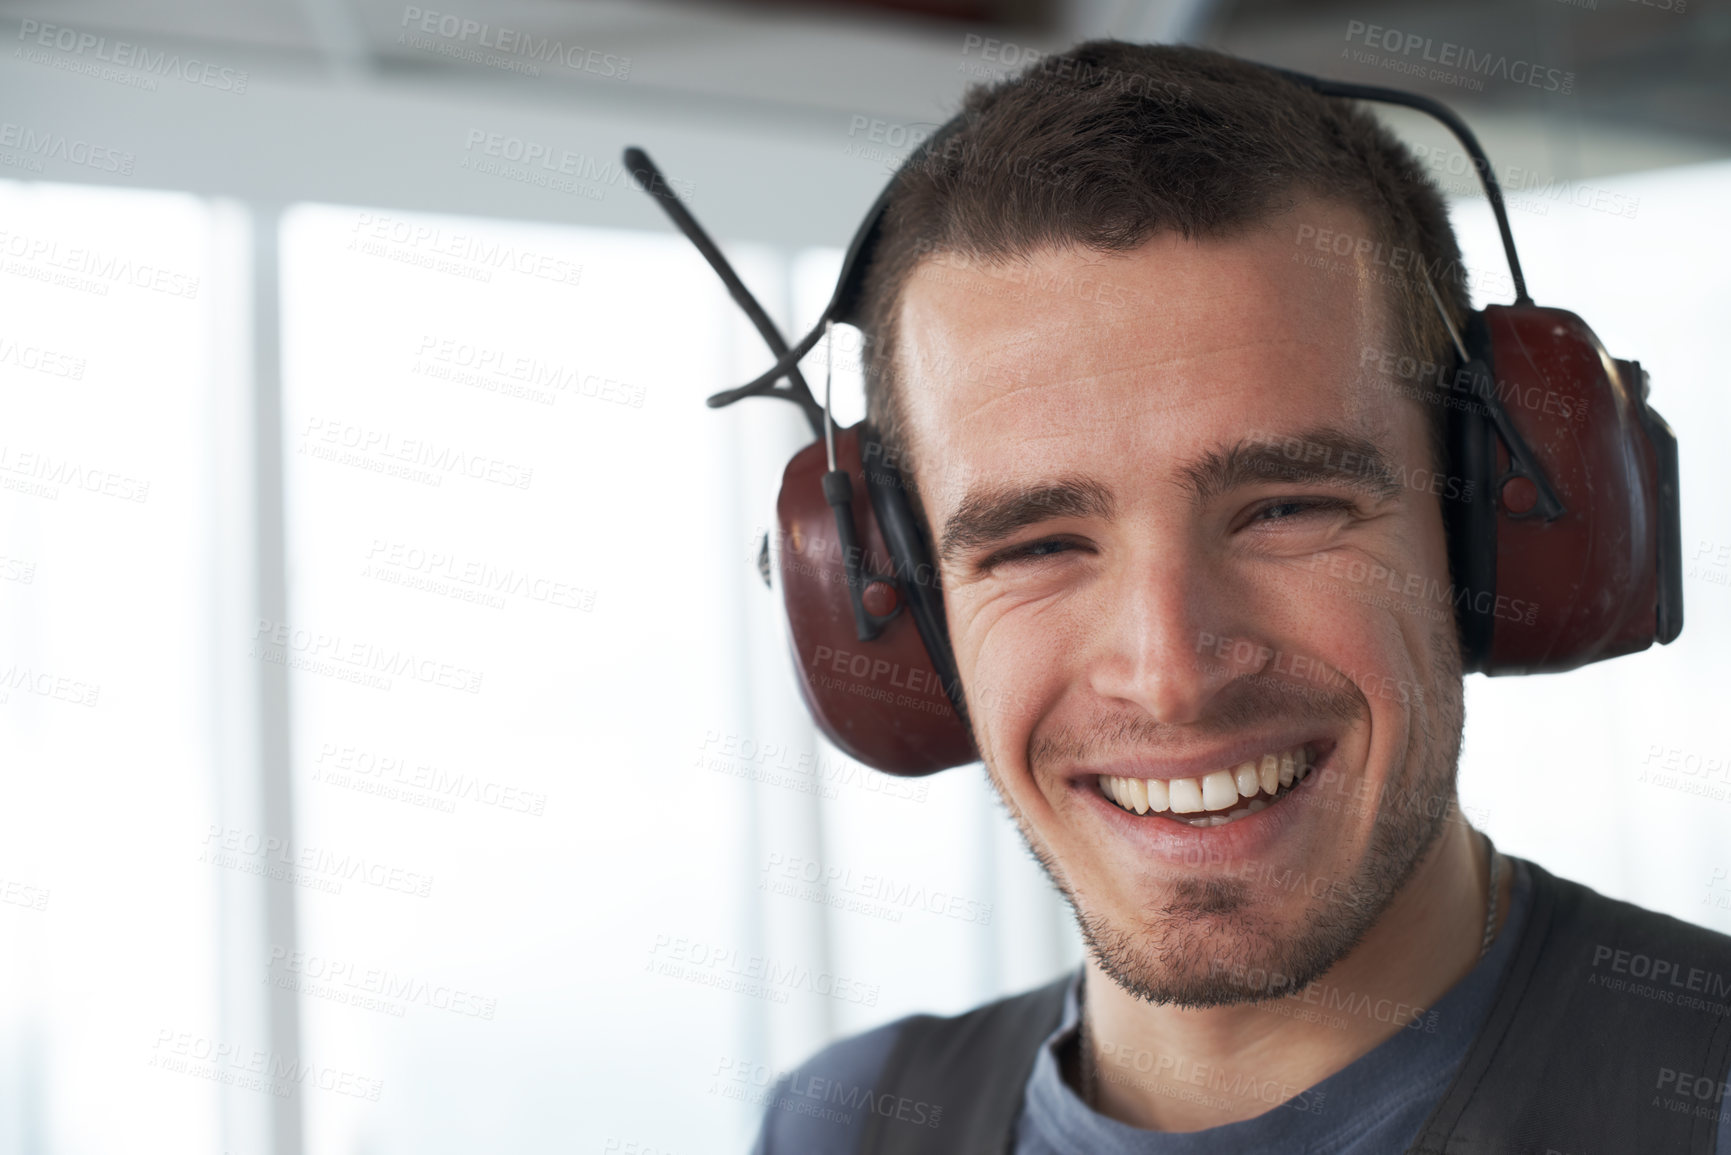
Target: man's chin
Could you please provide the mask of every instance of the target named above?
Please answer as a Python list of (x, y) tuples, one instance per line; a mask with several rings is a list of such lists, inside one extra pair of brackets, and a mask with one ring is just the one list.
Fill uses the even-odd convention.
[(1078, 911), (1081, 934), (1096, 965), (1122, 989), (1141, 1001), (1193, 1010), (1262, 1001), (1303, 988), (1324, 974), (1357, 945), (1381, 911), (1361, 907), (1313, 908), (1278, 919), (1256, 909), (1252, 887), (1234, 880), (1213, 880), (1175, 895), (1155, 920), (1114, 920)]

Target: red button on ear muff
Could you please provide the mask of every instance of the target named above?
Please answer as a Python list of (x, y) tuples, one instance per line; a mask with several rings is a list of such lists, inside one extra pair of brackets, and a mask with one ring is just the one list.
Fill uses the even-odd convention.
[(1523, 514), (1531, 510), (1537, 502), (1538, 494), (1536, 486), (1529, 478), (1517, 476), (1509, 479), (1501, 488), (1501, 500), (1504, 507), (1512, 514)]
[(878, 617), (887, 616), (895, 611), (899, 600), (896, 590), (886, 582), (874, 581), (866, 585), (861, 595), (863, 605), (867, 612)]

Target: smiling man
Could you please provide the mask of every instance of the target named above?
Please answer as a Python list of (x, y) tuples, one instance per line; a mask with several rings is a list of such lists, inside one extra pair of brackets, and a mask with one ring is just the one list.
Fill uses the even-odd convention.
[[(1089, 954), (1079, 974), (955, 1019), (910, 1018), (829, 1047), (777, 1087), (757, 1149), (770, 1155), (871, 1152), (1135, 1153), (1730, 1150), (1731, 940), (1594, 894), (1496, 850), (1460, 816), (1454, 793), (1463, 722), (1461, 661), (1446, 548), (1442, 415), (1388, 377), (1386, 352), (1444, 365), (1469, 306), (1443, 202), (1406, 150), (1365, 112), (1213, 52), (1095, 42), (969, 97), (961, 126), (900, 176), (867, 287), (869, 416), (907, 472), (940, 568), (948, 625), (976, 745), (1005, 807), (1076, 914)], [(1694, 1002), (1633, 992), (1633, 958), (1680, 980)], [(1351, 238), (1316, 260), (1318, 236)]]

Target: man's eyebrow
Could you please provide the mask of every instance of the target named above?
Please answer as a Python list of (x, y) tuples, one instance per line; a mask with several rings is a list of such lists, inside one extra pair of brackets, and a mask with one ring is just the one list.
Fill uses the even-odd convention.
[(1399, 493), (1401, 485), (1386, 455), (1377, 444), (1361, 436), (1326, 425), (1295, 434), (1256, 433), (1226, 449), (1209, 451), (1180, 472), (1198, 504), (1240, 486), (1271, 482), (1344, 484), (1381, 500)]
[(1069, 477), (1027, 486), (981, 486), (969, 490), (954, 513), (945, 520), (939, 539), (938, 558), (949, 562), (962, 552), (1001, 541), (1023, 528), (1050, 519), (1068, 517), (1110, 519), (1115, 506), (1110, 492), (1100, 483), (1084, 478)]

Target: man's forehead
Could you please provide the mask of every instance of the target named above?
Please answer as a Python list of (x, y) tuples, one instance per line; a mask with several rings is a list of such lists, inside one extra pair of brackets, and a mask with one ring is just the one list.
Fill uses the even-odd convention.
[(1245, 324), (1272, 313), (1289, 316), (1301, 327), (1320, 318), (1372, 311), (1381, 314), (1387, 294), (1350, 256), (1335, 262), (1320, 277), (1311, 250), (1294, 238), (1327, 226), (1343, 232), (1365, 232), (1362, 214), (1348, 206), (1308, 197), (1286, 211), (1221, 237), (1192, 238), (1160, 231), (1129, 251), (1103, 252), (1076, 245), (1044, 245), (1016, 254), (994, 257), (938, 251), (916, 264), (898, 297), (898, 348), (916, 374), (925, 366), (963, 374), (986, 361), (998, 372), (1030, 360), (1087, 363), (1093, 350), (1084, 345), (1051, 346), (1046, 340), (1054, 330), (1132, 330), (1146, 337), (1150, 352), (1175, 337), (1232, 339)]
[[(1271, 226), (1221, 241), (1190, 241), (1164, 235), (1129, 253), (1106, 255), (1079, 250), (1042, 250), (1024, 257), (1018, 293), (1006, 293), (1001, 269), (961, 263), (922, 265), (906, 287), (898, 327), (902, 407), (923, 490), (952, 493), (968, 474), (1052, 455), (1075, 456), (1077, 438), (1093, 441), (1100, 452), (1148, 450), (1156, 441), (1168, 457), (1178, 445), (1230, 444), (1250, 421), (1263, 429), (1328, 423), (1361, 427), (1378, 399), (1362, 396), (1359, 350), (1383, 330), (1381, 299), (1356, 276), (1319, 277), (1293, 259), (1288, 229)], [(1073, 288), (1084, 277), (1111, 290), (1104, 301), (1086, 299)]]

